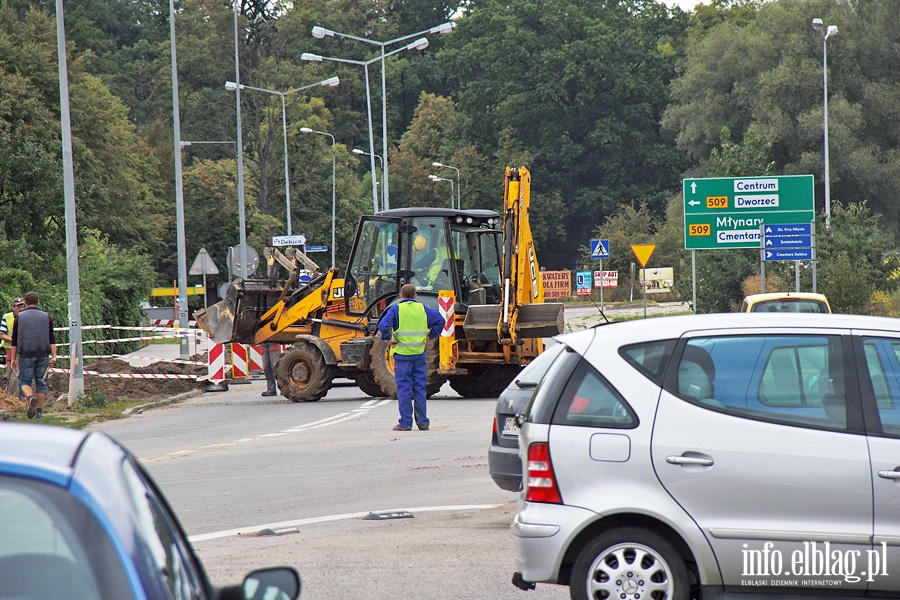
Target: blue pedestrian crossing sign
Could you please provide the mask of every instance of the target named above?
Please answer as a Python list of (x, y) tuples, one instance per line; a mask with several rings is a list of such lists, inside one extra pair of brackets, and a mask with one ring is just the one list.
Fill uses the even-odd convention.
[(595, 239), (590, 241), (591, 259), (609, 259), (609, 239)]

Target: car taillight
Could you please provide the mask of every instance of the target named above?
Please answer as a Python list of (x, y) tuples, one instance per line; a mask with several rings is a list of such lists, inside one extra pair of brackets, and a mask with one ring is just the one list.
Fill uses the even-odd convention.
[(529, 446), (528, 453), (526, 488), (526, 501), (535, 502), (562, 504), (561, 498), (550, 459), (548, 443), (534, 443)]
[(498, 428), (496, 415), (493, 420), (492, 433), (495, 437), (498, 433)]

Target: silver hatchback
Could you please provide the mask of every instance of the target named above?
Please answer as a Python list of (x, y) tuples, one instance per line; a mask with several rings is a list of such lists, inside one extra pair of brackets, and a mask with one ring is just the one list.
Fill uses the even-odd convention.
[(540, 383), (520, 421), (520, 450), (526, 482), (512, 527), (516, 548), (514, 584), (526, 590), (541, 582), (569, 585), (571, 598), (653, 600), (744, 598), (790, 592), (793, 598), (900, 596), (900, 320), (873, 317), (830, 315), (738, 314), (672, 317), (613, 324), (555, 338), (567, 347)]

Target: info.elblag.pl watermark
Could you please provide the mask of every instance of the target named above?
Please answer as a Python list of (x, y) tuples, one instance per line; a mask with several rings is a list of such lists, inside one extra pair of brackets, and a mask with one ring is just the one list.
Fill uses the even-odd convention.
[(802, 548), (795, 549), (787, 556), (771, 542), (765, 542), (761, 549), (751, 549), (748, 544), (743, 544), (742, 557), (742, 576), (755, 579), (743, 579), (742, 585), (757, 586), (839, 586), (845, 583), (855, 583), (864, 579), (870, 583), (877, 577), (888, 576), (886, 542), (869, 550), (843, 550), (832, 548), (830, 541), (820, 542), (802, 542)]

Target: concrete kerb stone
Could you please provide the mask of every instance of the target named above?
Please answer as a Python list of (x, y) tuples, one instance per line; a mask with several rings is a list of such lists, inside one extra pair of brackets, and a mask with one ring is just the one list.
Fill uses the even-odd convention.
[(145, 410), (174, 403), (194, 396), (203, 394), (203, 390), (192, 390), (172, 397), (147, 403), (126, 409), (123, 413), (124, 415), (129, 416), (133, 414), (139, 414)]

